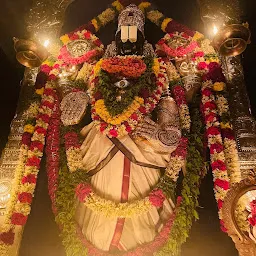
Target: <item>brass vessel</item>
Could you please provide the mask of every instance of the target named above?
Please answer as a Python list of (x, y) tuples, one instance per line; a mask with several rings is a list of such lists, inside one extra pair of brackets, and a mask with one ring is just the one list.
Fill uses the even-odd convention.
[(247, 26), (239, 24), (231, 24), (233, 25), (228, 25), (223, 27), (215, 36), (212, 43), (213, 43), (214, 48), (223, 56), (235, 56), (239, 55), (243, 52), (244, 52), (247, 46), (250, 42), (251, 33)]
[(46, 60), (49, 55), (49, 54), (45, 47), (31, 40), (20, 39), (14, 38), (13, 37), (14, 43), (14, 48), (16, 52), (16, 59), (23, 65), (27, 67), (32, 68), (39, 67), (42, 63), (42, 62)]

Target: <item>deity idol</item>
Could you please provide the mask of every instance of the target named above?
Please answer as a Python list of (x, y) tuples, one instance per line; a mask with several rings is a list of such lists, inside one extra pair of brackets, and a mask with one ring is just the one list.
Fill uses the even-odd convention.
[[(101, 208), (78, 198), (75, 217), (83, 237), (97, 248), (105, 252), (119, 251), (124, 252), (153, 241), (173, 213), (175, 205), (171, 198), (167, 198), (159, 205), (147, 207), (151, 204), (145, 200), (158, 183), (170, 160), (171, 153), (177, 148), (181, 137), (178, 109), (174, 100), (168, 93), (169, 78), (167, 72), (167, 65), (164, 60), (156, 57), (152, 46), (144, 40), (144, 13), (134, 5), (130, 5), (122, 11), (119, 16), (115, 42), (109, 45), (103, 58), (96, 64), (89, 82), (90, 101), (93, 121), (82, 129), (81, 133), (84, 138), (81, 149), (83, 167), (91, 177), (90, 182), (91, 187), (99, 200), (99, 204), (106, 204)], [(62, 120), (64, 124), (68, 124), (71, 118), (70, 114), (72, 103), (70, 104), (70, 93), (62, 102)], [(156, 108), (155, 121), (153, 113)]]
[[(209, 41), (200, 34), (192, 31), (155, 10), (149, 2), (142, 2), (138, 7), (132, 4), (125, 7), (116, 0), (107, 10), (92, 20), (89, 24), (61, 37), (62, 44), (57, 55), (51, 55), (42, 65), (35, 84), (35, 93), (41, 95), (39, 103), (37, 96), (23, 115), (25, 124), (21, 144), (21, 151), (16, 174), (17, 190), (11, 198), (6, 219), (0, 234), (0, 239), (11, 245), (10, 238), (14, 237), (14, 229), (25, 224), (28, 217), (45, 144), (49, 193), (52, 203), (52, 207), (63, 238), (63, 242), (68, 256), (86, 255), (109, 256), (178, 255), (180, 246), (186, 239), (193, 220), (197, 217), (198, 200), (200, 180), (204, 173), (203, 142), (204, 132), (207, 136), (214, 178), (214, 188), (223, 230), (225, 230), (222, 211), (224, 199), (230, 184), (239, 181), (240, 175), (236, 145), (232, 132), (224, 79), (217, 55)], [(119, 12), (117, 32), (114, 40), (104, 51), (104, 46), (92, 31), (113, 20)], [(145, 39), (144, 29), (145, 19), (144, 12), (148, 19), (160, 26), (167, 34), (156, 44), (156, 51)], [(206, 134), (203, 126), (202, 117), (206, 128)]]

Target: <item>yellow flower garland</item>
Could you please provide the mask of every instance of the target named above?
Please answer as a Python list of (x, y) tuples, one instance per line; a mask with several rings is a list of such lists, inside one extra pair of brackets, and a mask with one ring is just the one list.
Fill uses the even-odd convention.
[(95, 28), (96, 33), (99, 29), (99, 26), (96, 19), (92, 19), (91, 22)]
[(124, 8), (122, 4), (117, 0), (118, 1), (114, 1), (112, 4), (112, 6), (116, 8), (119, 13), (123, 8)]
[(147, 13), (147, 18), (152, 22), (156, 24), (158, 24), (159, 20), (164, 16), (161, 12), (157, 11), (151, 11)]
[(164, 19), (161, 25), (161, 27), (162, 31), (166, 32), (166, 28), (168, 24), (172, 19), (171, 18), (168, 18)]
[(38, 88), (35, 92), (37, 93), (35, 94), (42, 95), (43, 95), (44, 91), (44, 87), (43, 87), (39, 89)]
[(28, 124), (24, 126), (24, 132), (27, 132), (32, 134), (33, 133), (35, 129), (33, 125), (29, 124)]
[(68, 35), (66, 34), (62, 36), (61, 35), (60, 39), (65, 46), (69, 41), (70, 43), (70, 39)]
[(101, 13), (98, 17), (102, 25), (105, 26), (109, 21), (114, 20), (115, 16), (115, 11), (113, 9), (109, 8), (107, 9)]
[(160, 70), (160, 66), (159, 62), (157, 58), (154, 58), (153, 67), (152, 68), (156, 76), (159, 74)]
[(145, 101), (141, 98), (136, 96), (134, 100), (128, 108), (123, 113), (113, 117), (110, 115), (106, 107), (103, 99), (96, 101), (95, 106), (96, 113), (107, 123), (114, 125), (118, 125), (127, 120), (144, 102)]
[(145, 12), (145, 9), (149, 7), (150, 5), (151, 7), (151, 3), (147, 2), (142, 2), (142, 3), (138, 5), (140, 6), (138, 6), (141, 11)]
[(225, 89), (225, 83), (223, 82), (216, 82), (215, 84), (214, 82), (213, 89), (215, 91), (219, 91), (217, 92), (222, 91)]
[(124, 203), (116, 203), (112, 201), (102, 198), (93, 193), (92, 193), (85, 199), (84, 203), (86, 207), (87, 207), (94, 212), (98, 213), (102, 215), (102, 213), (105, 217), (112, 218), (131, 218), (134, 216), (140, 216), (147, 213), (147, 212), (153, 208), (152, 204), (150, 202), (148, 196), (144, 199), (136, 201), (129, 203), (130, 202)]
[(204, 35), (196, 31), (196, 32), (193, 37), (194, 42), (195, 41), (202, 40), (204, 37)]

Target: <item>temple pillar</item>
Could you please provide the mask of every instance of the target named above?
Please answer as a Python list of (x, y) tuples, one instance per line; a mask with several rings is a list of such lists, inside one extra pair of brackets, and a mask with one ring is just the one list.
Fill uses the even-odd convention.
[[(255, 243), (249, 233), (243, 231), (238, 224), (238, 219), (237, 215), (238, 211), (239, 200), (246, 197), (250, 193), (256, 196), (256, 186), (255, 173), (253, 170), (256, 166), (256, 125), (255, 120), (251, 113), (251, 109), (244, 78), (244, 74), (240, 56), (239, 56), (245, 49), (250, 40), (250, 33), (246, 24), (241, 25), (241, 18), (242, 14), (238, 0), (218, 0), (214, 1), (204, 0), (198, 0), (201, 10), (202, 18), (208, 33), (210, 30), (209, 37), (213, 38), (213, 45), (218, 52), (222, 63), (222, 67), (227, 83), (227, 89), (229, 93), (229, 101), (230, 109), (238, 150), (241, 174), (242, 178), (240, 182), (234, 184), (229, 190), (224, 200), (223, 208), (222, 212), (225, 225), (228, 234), (232, 239), (238, 251), (240, 256), (256, 256), (256, 248)], [(249, 201), (245, 204), (250, 207)]]

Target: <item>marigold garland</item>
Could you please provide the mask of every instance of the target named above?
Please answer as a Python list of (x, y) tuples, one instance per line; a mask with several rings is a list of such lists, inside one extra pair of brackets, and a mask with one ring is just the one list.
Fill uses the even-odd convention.
[(114, 125), (119, 125), (125, 121), (127, 121), (130, 116), (139, 109), (139, 108), (144, 102), (143, 98), (137, 97), (136, 96), (134, 100), (132, 103), (128, 108), (128, 109), (123, 112), (122, 114), (112, 117), (107, 110), (106, 105), (105, 107), (104, 101), (103, 99), (96, 101), (95, 106), (96, 115), (97, 113), (102, 119), (104, 121), (107, 123)]

